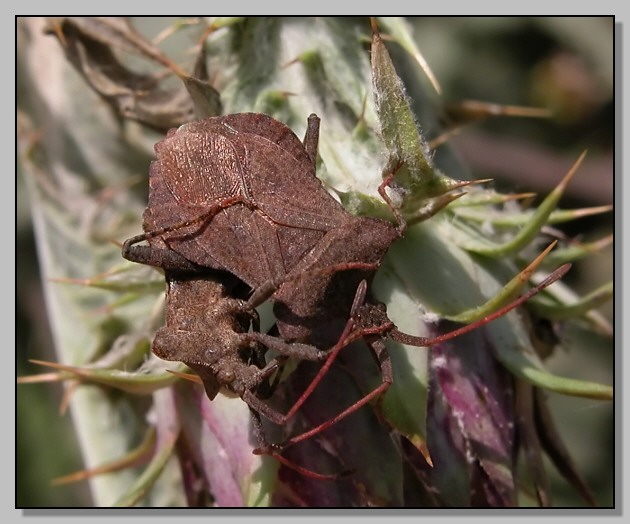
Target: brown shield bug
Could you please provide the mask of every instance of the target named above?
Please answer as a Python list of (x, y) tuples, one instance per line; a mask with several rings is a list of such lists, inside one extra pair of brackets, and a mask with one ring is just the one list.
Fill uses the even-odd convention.
[(281, 366), (280, 358), (265, 359), (265, 353), (270, 346), (282, 354), (302, 360), (321, 361), (327, 359), (327, 353), (309, 345), (301, 344), (287, 344), (276, 338), (259, 332), (256, 310), (243, 298), (247, 293), (248, 288), (234, 276), (226, 272), (210, 270), (200, 271), (179, 271), (167, 270), (165, 274), (167, 287), (165, 325), (157, 331), (152, 343), (152, 352), (162, 359), (184, 362), (201, 379), (208, 397), (213, 400), (222, 387), (237, 394), (248, 404), (253, 418), (255, 435), (260, 447), (286, 465), (316, 479), (338, 479), (340, 475), (322, 475), (296, 465), (275, 452), (267, 440), (259, 413), (276, 423), (281, 424), (284, 416), (265, 403), (261, 397), (267, 397), (274, 386), (267, 381)]
[[(163, 251), (175, 252), (187, 260), (202, 267), (229, 271), (254, 289), (271, 281), (279, 281), (320, 241), (327, 231), (340, 227), (346, 217), (343, 207), (330, 197), (315, 175), (319, 119), (310, 115), (304, 145), (287, 126), (264, 114), (242, 113), (193, 122), (169, 131), (165, 139), (156, 145), (157, 160), (151, 164), (149, 202), (144, 214), (144, 233), (126, 241), (123, 248), (123, 256), (130, 260), (164, 268)], [(134, 244), (147, 239), (152, 250)]]
[[(362, 268), (375, 269), (390, 243), (399, 235), (389, 222), (351, 216), (326, 191), (314, 175), (320, 119), (310, 115), (304, 145), (287, 127), (267, 116), (249, 113), (208, 119), (173, 130), (156, 147), (158, 158), (151, 166), (149, 203), (144, 215), (144, 233), (124, 242), (123, 257), (167, 270), (167, 325), (157, 333), (153, 343), (153, 352), (164, 359), (183, 361), (200, 376), (211, 399), (222, 385), (240, 395), (254, 409), (280, 425), (286, 418), (261, 402), (254, 392), (277, 367), (277, 360), (267, 364), (251, 357), (265, 351), (251, 349), (252, 343), (301, 360), (325, 360), (327, 353), (311, 345), (312, 333), (328, 334), (317, 341), (319, 348), (329, 349), (341, 332), (337, 325), (348, 319), (356, 287), (365, 274), (355, 271), (339, 281), (333, 302), (324, 299), (329, 276), (338, 271)], [(254, 332), (246, 335), (257, 305), (266, 300), (283, 283), (302, 280), (304, 273), (324, 277), (309, 301), (301, 300), (299, 310), (288, 310), (278, 303), (281, 339)], [(255, 289), (247, 304), (232, 295), (224, 281), (234, 278), (224, 272), (221, 278), (210, 274), (217, 269), (225, 269)], [(348, 251), (339, 251), (349, 237), (353, 239)], [(341, 265), (329, 265), (328, 260), (339, 260)], [(294, 306), (300, 297), (290, 296)], [(149, 246), (135, 245), (145, 239)]]
[[(336, 267), (343, 269), (365, 266), (375, 269), (390, 245), (402, 233), (389, 222), (372, 218), (352, 216), (327, 192), (315, 175), (315, 161), (319, 131), (319, 119), (315, 114), (309, 117), (304, 144), (285, 125), (264, 114), (243, 113), (207, 119), (187, 124), (169, 132), (164, 140), (156, 145), (157, 160), (151, 164), (149, 202), (144, 214), (144, 233), (125, 241), (122, 255), (130, 260), (159, 267), (183, 270), (198, 267), (227, 270), (253, 288), (258, 302), (274, 294), (289, 273), (298, 274), (315, 268)], [(281, 335), (287, 340), (306, 340), (316, 328), (321, 333), (331, 332), (321, 326), (331, 319), (347, 318), (354, 293), (362, 276), (359, 272), (336, 277), (331, 272), (318, 278), (336, 280), (338, 300), (324, 302), (320, 292), (326, 292), (327, 284), (321, 284), (307, 291), (297, 283), (274, 297)], [(319, 346), (324, 347), (333, 340), (328, 336)], [(142, 240), (148, 240), (150, 246), (135, 245)]]
[[(124, 242), (123, 257), (166, 269), (168, 282), (167, 325), (157, 333), (152, 349), (159, 357), (186, 362), (202, 379), (209, 397), (213, 399), (222, 385), (240, 395), (254, 411), (282, 426), (295, 414), (330, 367), (341, 349), (354, 340), (364, 338), (377, 358), (382, 376), (382, 384), (333, 418), (275, 447), (264, 442), (258, 452), (272, 454), (284, 461), (277, 451), (321, 432), (374, 399), (382, 396), (393, 380), (390, 358), (382, 339), (385, 335), (405, 344), (424, 347), (452, 338), (501, 316), (562, 275), (560, 270), (525, 296), (480, 322), (431, 340), (400, 333), (389, 319), (383, 306), (366, 298), (368, 285), (390, 245), (404, 234), (406, 224), (389, 200), (385, 191), (391, 176), (378, 190), (390, 207), (399, 225), (380, 219), (351, 216), (323, 187), (314, 175), (320, 119), (311, 114), (303, 145), (289, 128), (267, 116), (249, 113), (210, 118), (171, 130), (156, 147), (158, 158), (151, 166), (149, 203), (144, 215), (144, 233)], [(284, 416), (256, 396), (257, 388), (280, 367), (278, 358), (265, 363), (263, 356), (268, 348), (298, 360), (326, 361), (317, 376)], [(254, 318), (254, 308), (271, 297), (280, 338), (248, 330)], [(212, 270), (225, 270), (252, 288), (253, 294), (245, 301), (230, 294), (224, 283), (233, 276), (211, 277)], [(134, 245), (147, 239), (149, 246)]]

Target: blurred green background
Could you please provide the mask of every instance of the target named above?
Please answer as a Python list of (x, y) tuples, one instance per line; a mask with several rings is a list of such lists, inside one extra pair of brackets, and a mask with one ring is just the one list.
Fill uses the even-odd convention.
[[(553, 188), (584, 148), (589, 150), (586, 161), (569, 187), (561, 208), (575, 208), (613, 203), (613, 152), (615, 137), (614, 70), (614, 21), (612, 17), (409, 17), (418, 45), (442, 86), (445, 105), (468, 99), (514, 105), (544, 107), (554, 111), (551, 119), (499, 117), (471, 124), (449, 141), (476, 178), (493, 178), (498, 188), (517, 192), (534, 191), (541, 195)], [(50, 486), (51, 479), (83, 468), (69, 413), (61, 417), (58, 412), (62, 393), (60, 385), (19, 385), (17, 392), (16, 507), (68, 507), (91, 506), (87, 483), (58, 487)], [(602, 506), (614, 505), (615, 438), (613, 405), (555, 395), (549, 398), (559, 427), (578, 466)], [(55, 360), (39, 276), (36, 249), (26, 192), (18, 169), (16, 238), (18, 267), (16, 304), (17, 376), (39, 373), (43, 370), (28, 363), (27, 359)], [(612, 384), (614, 356), (610, 351), (595, 351), (599, 341), (585, 338), (577, 329), (568, 334), (575, 342), (570, 353), (560, 348), (547, 364), (556, 373)], [(565, 279), (580, 292), (588, 292), (612, 278), (613, 248), (609, 248), (577, 264)], [(586, 240), (599, 239), (614, 230), (614, 213), (579, 220), (561, 230), (568, 235)], [(550, 469), (556, 506), (582, 506), (571, 488)], [(172, 21), (164, 18), (140, 18), (137, 25), (152, 37)], [(613, 303), (600, 309), (612, 323)], [(436, 137), (432, 129), (424, 129), (429, 139)], [(418, 71), (399, 70), (401, 77)], [(18, 107), (20, 72), (18, 67)], [(51, 36), (51, 45), (58, 45)]]

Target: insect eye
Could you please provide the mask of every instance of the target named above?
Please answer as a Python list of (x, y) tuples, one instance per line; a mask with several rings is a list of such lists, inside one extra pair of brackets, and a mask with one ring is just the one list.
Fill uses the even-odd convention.
[(228, 370), (222, 369), (217, 374), (217, 378), (219, 382), (224, 384), (228, 384), (234, 381), (235, 379), (235, 375), (233, 371), (232, 370)]

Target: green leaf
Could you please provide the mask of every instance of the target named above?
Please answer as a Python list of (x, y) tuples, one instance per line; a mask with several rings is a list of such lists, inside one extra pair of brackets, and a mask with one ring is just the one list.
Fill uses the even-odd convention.
[[(19, 21), (18, 70), (22, 88), (18, 105), (18, 176), (23, 177), (27, 191), (34, 225), (47, 309), (53, 336), (52, 342), (59, 362), (69, 364), (84, 362), (102, 338), (103, 317), (94, 316), (93, 311), (107, 311), (109, 296), (100, 289), (61, 285), (51, 280), (59, 278), (84, 279), (107, 271), (121, 261), (119, 248), (112, 243), (102, 241), (103, 237), (122, 239), (132, 230), (139, 229), (143, 205), (138, 197), (127, 191), (128, 182), (145, 170), (149, 162), (151, 144), (129, 140), (112, 112), (85, 83), (68, 62), (53, 37), (44, 33), (42, 19), (32, 18)], [(145, 420), (137, 415), (136, 397), (113, 398), (104, 388), (87, 384), (77, 389), (70, 398), (70, 407), (87, 469), (125, 455), (135, 441), (135, 432), (144, 432)], [(137, 471), (127, 470), (89, 479), (95, 505), (106, 505), (117, 499), (137, 476)], [(149, 296), (125, 306), (124, 316), (130, 325), (147, 325), (147, 311), (156, 300)], [(110, 201), (102, 198), (109, 191)]]
[(403, 85), (397, 74), (388, 52), (376, 28), (374, 26), (371, 51), (373, 88), (381, 135), (389, 154), (389, 158), (383, 172), (383, 177), (396, 174), (396, 181), (404, 190), (403, 198), (406, 209), (414, 210), (426, 199), (442, 195), (457, 186), (456, 182), (442, 174), (433, 166), (428, 146), (419, 131), (419, 127), (411, 110), (408, 98)]
[(497, 359), (515, 375), (534, 385), (550, 391), (568, 395), (601, 400), (612, 400), (614, 391), (611, 386), (590, 381), (558, 376), (546, 370), (538, 357), (533, 350), (527, 334), (522, 326), (511, 315), (493, 323), (489, 329)]
[(546, 225), (551, 214), (555, 209), (568, 184), (576, 173), (585, 156), (586, 152), (583, 152), (562, 180), (544, 200), (536, 210), (527, 224), (521, 228), (519, 232), (513, 236), (513, 238), (503, 244), (498, 244), (485, 240), (471, 238), (465, 239), (461, 237), (454, 240), (460, 243), (461, 247), (469, 251), (479, 254), (497, 258), (516, 253), (528, 246), (538, 234), (543, 226)]

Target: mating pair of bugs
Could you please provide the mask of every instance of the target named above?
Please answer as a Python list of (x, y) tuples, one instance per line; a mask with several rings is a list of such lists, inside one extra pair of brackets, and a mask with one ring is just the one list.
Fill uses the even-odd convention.
[[(151, 349), (160, 358), (185, 363), (200, 377), (210, 400), (224, 387), (239, 395), (250, 406), (259, 443), (258, 453), (270, 454), (291, 467), (302, 469), (281, 456), (282, 449), (317, 434), (374, 399), (382, 396), (393, 381), (391, 361), (384, 342), (385, 336), (412, 346), (428, 346), (454, 337), (502, 315), (562, 276), (568, 267), (560, 269), (515, 302), (479, 322), (434, 339), (413, 336), (400, 332), (388, 317), (384, 306), (371, 298), (368, 286), (391, 244), (404, 235), (406, 223), (385, 192), (391, 176), (378, 189), (396, 219), (395, 224), (385, 220), (351, 215), (324, 189), (315, 172), (319, 133), (319, 117), (311, 114), (303, 142), (285, 125), (264, 114), (241, 113), (192, 122), (170, 131), (155, 147), (157, 159), (151, 164), (149, 202), (144, 214), (143, 233), (124, 242), (122, 253), (126, 259), (164, 269), (167, 283), (166, 322), (156, 333)], [(382, 378), (380, 386), (329, 420), (280, 444), (268, 444), (259, 415), (281, 426), (295, 415), (345, 346), (357, 339), (364, 339), (379, 363)], [(324, 363), (313, 381), (285, 415), (265, 402), (287, 357)], [(277, 335), (261, 333), (256, 308), (267, 300), (273, 301)], [(303, 473), (320, 478), (330, 478), (304, 469)], [(267, 358), (269, 349), (278, 357)]]

